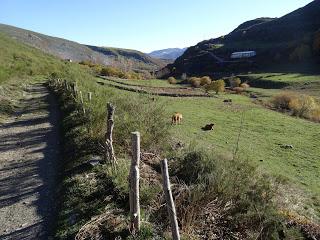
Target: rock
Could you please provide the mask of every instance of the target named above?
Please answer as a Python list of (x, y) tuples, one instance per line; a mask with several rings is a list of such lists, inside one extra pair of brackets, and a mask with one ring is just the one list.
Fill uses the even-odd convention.
[(24, 228), (28, 226), (28, 223), (24, 223), (20, 225), (20, 228)]
[(281, 145), (280, 147), (284, 149), (293, 149), (294, 148), (293, 145)]
[(90, 160), (87, 162), (92, 166), (96, 166), (100, 164), (101, 164), (102, 160), (102, 157), (100, 156), (92, 156)]

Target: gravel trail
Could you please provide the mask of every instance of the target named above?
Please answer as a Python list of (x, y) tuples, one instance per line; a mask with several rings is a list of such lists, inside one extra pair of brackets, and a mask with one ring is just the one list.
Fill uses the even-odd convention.
[(58, 125), (60, 119), (58, 106), (53, 95), (52, 96), (43, 84), (33, 84), (25, 91), (25, 96), (21, 101), (22, 108), (16, 115), (9, 118), (6, 123), (0, 125), (0, 239), (10, 240), (21, 239), (50, 239), (51, 230), (54, 224), (55, 210), (55, 189), (58, 175), (57, 171), (60, 158), (59, 129)]

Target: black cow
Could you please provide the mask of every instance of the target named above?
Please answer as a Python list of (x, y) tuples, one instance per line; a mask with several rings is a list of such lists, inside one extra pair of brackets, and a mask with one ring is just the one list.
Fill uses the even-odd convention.
[(202, 131), (208, 131), (213, 130), (215, 124), (211, 123), (212, 124), (208, 124), (200, 129), (204, 130)]

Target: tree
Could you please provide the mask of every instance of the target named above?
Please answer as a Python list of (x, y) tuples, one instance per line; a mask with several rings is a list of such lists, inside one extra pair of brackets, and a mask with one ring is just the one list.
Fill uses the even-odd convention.
[(207, 92), (211, 91), (215, 91), (217, 95), (220, 91), (221, 92), (225, 91), (225, 84), (224, 80), (216, 80), (218, 81), (214, 81), (210, 84), (205, 86), (205, 88)]
[(230, 86), (231, 88), (238, 87), (239, 87), (239, 86), (241, 83), (241, 79), (238, 77), (233, 77), (229, 79)]
[(210, 85), (212, 81), (210, 77), (208, 76), (204, 76), (199, 80), (201, 81), (201, 85), (204, 86), (206, 85)]
[(173, 77), (169, 77), (168, 80), (169, 83), (172, 84), (176, 84), (177, 82), (177, 80)]
[(201, 79), (196, 77), (192, 77), (188, 79), (188, 83), (189, 81), (191, 85), (196, 88), (200, 87), (201, 83)]
[(301, 44), (300, 46), (296, 47), (294, 51), (290, 54), (290, 60), (293, 61), (300, 61), (310, 57), (311, 55), (311, 51), (310, 46), (309, 46), (305, 44)]
[(313, 45), (313, 50), (316, 55), (320, 55), (320, 28), (315, 35)]

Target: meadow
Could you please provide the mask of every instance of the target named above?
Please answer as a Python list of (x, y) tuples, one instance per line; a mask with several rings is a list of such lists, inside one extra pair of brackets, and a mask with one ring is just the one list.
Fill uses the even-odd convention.
[[(59, 240), (74, 237), (81, 227), (94, 216), (105, 213), (107, 209), (122, 209), (121, 217), (127, 218), (127, 177), (130, 158), (130, 131), (141, 131), (143, 152), (152, 152), (162, 158), (166, 157), (173, 160), (170, 164), (173, 179), (180, 178), (175, 187), (188, 187), (193, 196), (184, 195), (183, 201), (177, 204), (179, 217), (185, 216), (183, 210), (211, 202), (218, 196), (225, 204), (232, 201), (241, 209), (231, 208), (235, 225), (242, 221), (247, 228), (254, 232), (255, 225), (250, 225), (246, 221), (264, 215), (263, 222), (255, 221), (264, 226), (279, 226), (273, 220), (275, 209), (269, 200), (260, 199), (260, 191), (269, 193), (270, 185), (258, 181), (260, 175), (272, 176), (274, 182), (281, 183), (276, 190), (276, 207), (305, 216), (313, 221), (319, 222), (320, 213), (319, 163), (320, 141), (318, 137), (320, 125), (316, 123), (267, 109), (246, 96), (227, 93), (213, 94), (211, 98), (181, 97), (163, 97), (126, 91), (97, 83), (104, 80), (92, 76), (87, 68), (74, 63), (66, 63), (32, 48), (8, 41), (4, 37), (2, 49), (6, 49), (0, 59), (2, 62), (0, 74), (1, 84), (0, 111), (3, 116), (13, 114), (19, 107), (19, 99), (26, 85), (41, 81), (45, 83), (49, 79), (65, 79), (70, 83), (76, 83), (84, 98), (84, 105), (90, 117), (81, 114), (79, 100), (58, 89), (55, 90), (64, 116), (62, 123), (64, 154), (62, 165), (65, 173), (59, 193), (60, 208), (56, 236)], [(114, 137), (115, 150), (119, 161), (119, 168), (115, 171), (106, 166), (101, 166), (81, 172), (77, 168), (87, 162), (92, 155), (103, 154), (98, 144), (103, 142), (104, 136), (107, 102), (113, 103), (116, 107)], [(149, 177), (142, 177), (141, 195), (144, 224), (148, 224), (144, 231), (148, 231), (161, 223), (155, 216), (162, 216), (164, 209), (153, 210), (155, 200), (161, 197), (161, 185), (152, 185)], [(173, 90), (181, 85), (170, 85), (166, 80), (116, 80), (127, 84), (158, 88), (169, 88)], [(171, 125), (171, 117), (174, 112), (182, 112), (183, 120), (182, 125)], [(251, 91), (260, 92), (270, 97), (279, 90), (251, 88)], [(182, 230), (185, 234), (199, 222), (195, 219), (188, 224), (182, 223)], [(211, 123), (215, 124), (214, 130), (206, 132), (200, 128)], [(85, 95), (92, 91), (93, 97), (90, 104)], [(157, 170), (143, 165), (145, 169), (157, 175)], [(283, 149), (281, 145), (292, 145), (294, 149)], [(232, 104), (222, 103), (227, 98), (232, 100)], [(257, 192), (252, 199), (249, 194), (252, 190)], [(180, 185), (180, 180), (185, 181), (187, 185)], [(174, 149), (178, 143), (183, 148)], [(201, 213), (200, 209), (195, 209), (197, 214)], [(270, 233), (274, 233), (275, 229), (270, 229)], [(250, 167), (252, 164), (257, 170)], [(254, 210), (258, 206), (259, 211)]]
[[(207, 98), (203, 99), (193, 98), (173, 98), (159, 97), (158, 101), (165, 101), (167, 116), (167, 121), (170, 125), (170, 116), (175, 112), (181, 112), (183, 115), (183, 124), (169, 127), (175, 142), (182, 142), (185, 144), (196, 144), (197, 146), (212, 149), (218, 152), (232, 154), (235, 150), (238, 139), (239, 131), (240, 133), (239, 144), (239, 154), (258, 165), (261, 170), (265, 171), (269, 174), (283, 178), (287, 184), (303, 189), (311, 196), (315, 197), (319, 201), (320, 193), (319, 182), (320, 164), (319, 160), (320, 142), (318, 135), (320, 131), (320, 124), (312, 122), (267, 109), (262, 106), (254, 103), (249, 97), (232, 94), (225, 94), (221, 93), (217, 98)], [(215, 123), (215, 127), (213, 131), (207, 132), (201, 130), (201, 127), (211, 123)], [(135, 94), (114, 89), (115, 92), (129, 98)], [(281, 148), (281, 145), (289, 145), (294, 145), (294, 149), (287, 149)], [(222, 102), (227, 98), (233, 100), (232, 104)]]

